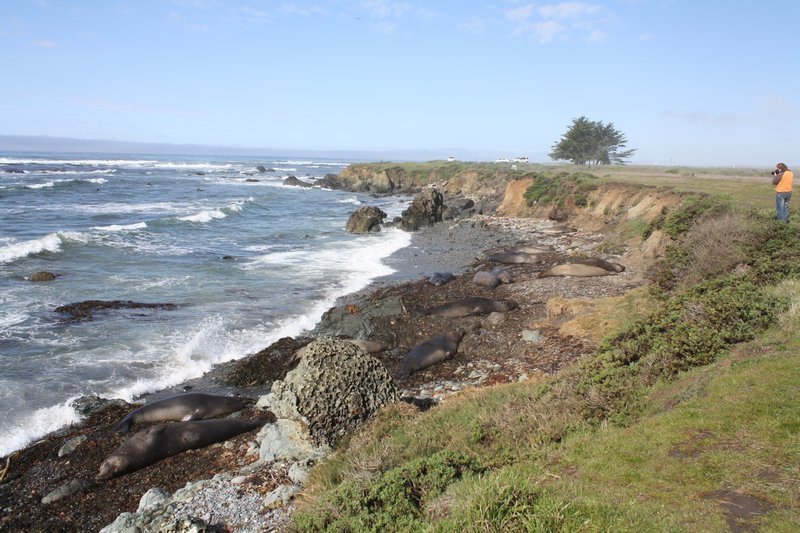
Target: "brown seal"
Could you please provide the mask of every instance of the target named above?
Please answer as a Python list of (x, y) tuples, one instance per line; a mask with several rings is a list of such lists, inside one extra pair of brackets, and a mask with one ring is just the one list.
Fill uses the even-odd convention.
[(538, 274), (538, 278), (563, 276), (588, 277), (605, 276), (611, 274), (609, 271), (600, 267), (582, 264), (576, 263), (578, 264), (564, 264), (556, 265), (549, 269)]

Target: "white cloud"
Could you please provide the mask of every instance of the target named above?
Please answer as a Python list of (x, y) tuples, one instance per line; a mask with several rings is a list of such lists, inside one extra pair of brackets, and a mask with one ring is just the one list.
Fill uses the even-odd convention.
[(608, 37), (608, 33), (600, 27), (609, 24), (609, 19), (604, 16), (603, 9), (600, 5), (583, 2), (564, 2), (556, 4), (539, 5), (530, 3), (510, 9), (505, 12), (506, 19), (514, 25), (514, 34), (533, 34), (540, 43), (552, 42), (557, 39), (567, 40), (571, 34), (584, 35), (586, 40), (593, 43), (605, 41)]
[(533, 26), (533, 30), (539, 39), (540, 42), (545, 43), (553, 41), (556, 37), (563, 36), (566, 30), (564, 26), (557, 22), (552, 20), (548, 20), (543, 22), (534, 24)]
[(33, 45), (40, 48), (51, 49), (57, 48), (60, 46), (57, 42), (50, 40), (38, 40), (33, 42)]
[(608, 39), (608, 34), (601, 30), (592, 30), (589, 36), (588, 41), (594, 43), (604, 42)]
[(540, 16), (547, 19), (581, 19), (595, 15), (600, 11), (600, 6), (578, 2), (565, 2), (565, 3), (546, 5), (537, 9)]
[(458, 24), (458, 29), (468, 31), (475, 34), (479, 34), (483, 33), (485, 29), (485, 25), (484, 20), (479, 17), (474, 16), (470, 18), (465, 20)]

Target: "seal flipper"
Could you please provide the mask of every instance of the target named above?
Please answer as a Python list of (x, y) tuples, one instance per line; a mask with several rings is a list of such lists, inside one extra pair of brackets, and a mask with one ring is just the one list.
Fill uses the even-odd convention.
[(133, 419), (133, 412), (127, 415), (113, 430), (114, 432), (129, 433), (130, 429)]

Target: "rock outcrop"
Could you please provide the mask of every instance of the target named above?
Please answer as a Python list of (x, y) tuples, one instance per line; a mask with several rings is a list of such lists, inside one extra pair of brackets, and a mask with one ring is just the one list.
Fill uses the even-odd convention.
[(423, 227), (442, 221), (445, 208), (443, 195), (434, 188), (430, 188), (423, 191), (414, 198), (410, 207), (402, 212), (401, 218), (394, 221), (400, 228), (409, 231), (415, 231)]
[(300, 187), (307, 188), (311, 188), (315, 186), (303, 181), (293, 175), (289, 175), (283, 182), (283, 185)]
[(359, 234), (380, 231), (381, 222), (389, 215), (377, 207), (368, 206), (362, 207), (352, 213), (347, 222), (346, 231)]
[(382, 407), (398, 400), (398, 392), (393, 380), (382, 363), (370, 355), (345, 340), (323, 337), (312, 342), (300, 351), (300, 364), (283, 379), (274, 383), (268, 398), (270, 409), (279, 418), (302, 423), (307, 426), (312, 442), (319, 446), (335, 447), (341, 437), (354, 430)]
[(30, 281), (35, 282), (51, 281), (55, 280), (56, 276), (52, 273), (48, 271), (40, 271), (36, 272), (29, 277)]

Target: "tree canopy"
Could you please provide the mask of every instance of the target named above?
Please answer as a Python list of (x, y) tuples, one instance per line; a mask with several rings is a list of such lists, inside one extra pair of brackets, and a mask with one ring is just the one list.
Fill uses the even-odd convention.
[(568, 160), (577, 165), (625, 164), (626, 160), (636, 151), (635, 149), (621, 150), (626, 146), (627, 142), (625, 135), (614, 127), (613, 123), (605, 124), (601, 121), (592, 121), (583, 116), (574, 119), (569, 129), (553, 147), (549, 156), (554, 160)]

